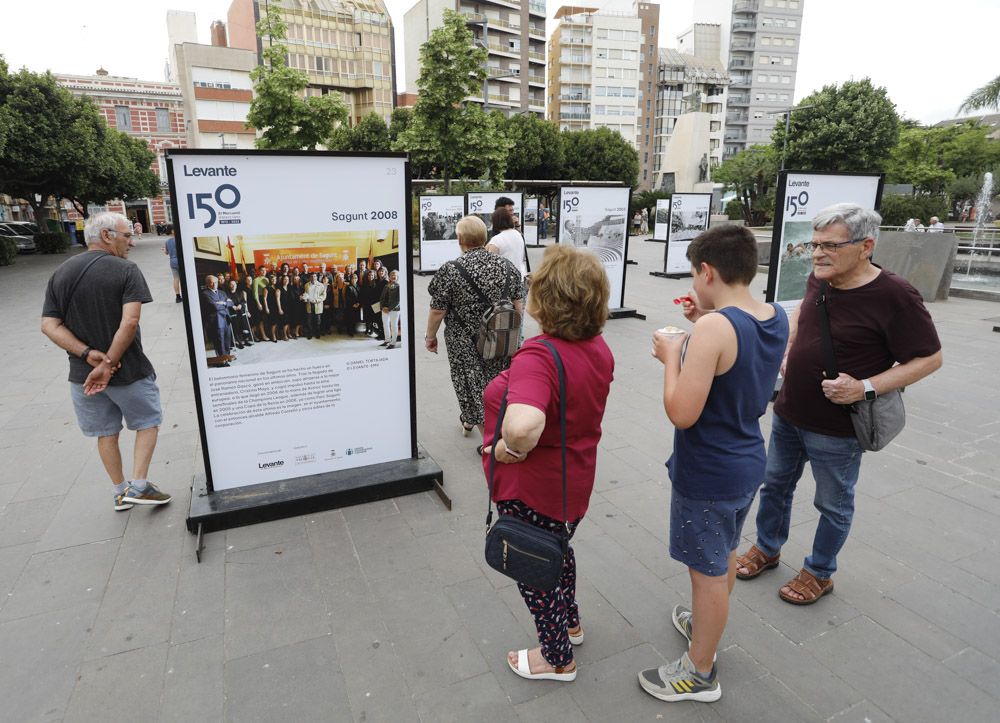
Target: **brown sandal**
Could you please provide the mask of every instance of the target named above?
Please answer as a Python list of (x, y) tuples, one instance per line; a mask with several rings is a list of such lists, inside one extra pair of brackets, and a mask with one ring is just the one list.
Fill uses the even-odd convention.
[(816, 602), (822, 597), (833, 590), (834, 585), (832, 579), (823, 580), (816, 577), (803, 567), (797, 575), (784, 586), (802, 596), (801, 600), (785, 593), (779, 588), (778, 594), (781, 599), (791, 604), (798, 605), (810, 605)]
[(773, 556), (768, 556), (754, 544), (744, 555), (741, 555), (736, 558), (736, 568), (743, 567), (747, 569), (747, 573), (741, 573), (737, 568), (736, 577), (740, 579), (752, 579), (758, 576), (765, 571), (777, 567), (779, 563), (780, 553)]

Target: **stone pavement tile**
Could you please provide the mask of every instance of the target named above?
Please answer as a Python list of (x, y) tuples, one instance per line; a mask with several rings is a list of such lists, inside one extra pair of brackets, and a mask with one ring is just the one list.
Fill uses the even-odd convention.
[(727, 678), (720, 672), (720, 684), (722, 688), (722, 699), (712, 704), (713, 712), (723, 719), (751, 723), (757, 721), (768, 723), (778, 720), (799, 721), (820, 721), (824, 719), (807, 705), (802, 700), (795, 692), (773, 676), (767, 675), (754, 680), (728, 684)]
[[(836, 676), (818, 659), (812, 655), (800, 644), (790, 640), (772, 625), (770, 620), (764, 619), (738, 601), (730, 604), (730, 613), (722, 643), (725, 647), (719, 654), (719, 670), (730, 680), (730, 659), (734, 650), (747, 655), (757, 666), (757, 677), (769, 674), (793, 691), (820, 717), (825, 718), (861, 700), (863, 696)], [(738, 678), (732, 682), (738, 684), (753, 680), (753, 674), (742, 679)], [(736, 662), (743, 662), (737, 654)], [(724, 685), (724, 696), (728, 690)]]
[(955, 565), (968, 573), (981, 579), (993, 586), (996, 590), (994, 611), (1000, 611), (1000, 566), (996, 566), (997, 550), (994, 546), (979, 551), (957, 561)]
[(90, 449), (82, 453), (67, 454), (71, 449), (52, 455), (48, 455), (44, 461), (40, 461), (22, 472), (24, 481), (15, 499), (21, 501), (64, 495), (70, 492), (78, 481), (84, 480), (92, 486), (105, 488), (107, 495), (111, 497), (110, 483), (102, 467), (99, 476), (92, 474), (96, 467), (93, 459), (96, 455), (96, 449)]
[(9, 598), (8, 594), (14, 587), (33, 553), (35, 545), (31, 542), (23, 545), (0, 548), (0, 610), (4, 607)]
[(444, 723), (482, 720), (497, 721), (515, 721), (519, 720), (493, 674), (485, 673), (477, 677), (453, 683), (445, 687), (430, 691), (416, 697), (416, 711), (419, 715), (420, 720)]
[(640, 525), (614, 505), (604, 500), (603, 496), (594, 496), (584, 522), (589, 526), (617, 541), (625, 549), (629, 550), (635, 558), (654, 575), (662, 579), (676, 573), (676, 563), (670, 559), (668, 546), (665, 541)]
[(172, 539), (147, 539), (121, 547), (107, 584), (85, 657), (90, 658), (101, 657), (169, 641), (174, 607), (183, 538)]
[(64, 721), (88, 723), (96, 720), (109, 721), (154, 721), (159, 713), (168, 648), (166, 643), (155, 645), (85, 662), (81, 665), (75, 688), (66, 709)]
[(540, 721), (584, 721), (589, 719), (573, 699), (570, 690), (576, 683), (568, 684), (534, 682), (535, 686), (540, 689), (538, 697), (517, 704), (513, 707), (520, 720), (526, 723), (536, 723)]
[(669, 506), (670, 500), (670, 486), (665, 474), (662, 480), (652, 479), (624, 487), (617, 487), (602, 493), (603, 497), (624, 512), (629, 519), (639, 524), (653, 535), (665, 543), (668, 539)]
[(841, 711), (827, 719), (831, 723), (892, 723), (894, 719), (869, 701), (863, 700), (847, 709)]
[(15, 497), (23, 483), (21, 480), (14, 482), (0, 485), (0, 511)]
[[(384, 538), (370, 536), (363, 542), (356, 540), (356, 551), (366, 577), (371, 581), (390, 579), (399, 574), (415, 570), (426, 570), (428, 575), (443, 585), (479, 577), (482, 573), (471, 555), (481, 553), (481, 549), (473, 547), (459, 534), (450, 530), (414, 538), (405, 519), (402, 519), (401, 535), (388, 535)], [(352, 526), (352, 536), (356, 526)]]
[(943, 629), (985, 653), (995, 653), (1000, 650), (1000, 616), (991, 609), (985, 608), (934, 580), (928, 579), (913, 582), (893, 590), (888, 594), (902, 605), (928, 619), (933, 621)]
[(350, 524), (374, 522), (389, 517), (399, 515), (399, 510), (394, 499), (385, 499), (343, 508), (342, 512), (346, 521)]
[(326, 617), (327, 610), (317, 579), (317, 574), (309, 547), (299, 544), (282, 544), (237, 552), (228, 552), (225, 567), (225, 639), (226, 659), (230, 660), (314, 638), (329, 633)]
[(563, 684), (569, 688), (571, 697), (588, 720), (597, 721), (628, 720), (654, 720), (661, 714), (665, 719), (685, 721), (720, 720), (711, 707), (697, 702), (667, 703), (657, 700), (643, 691), (638, 682), (638, 673), (647, 668), (668, 663), (649, 644), (642, 644), (617, 654), (580, 667), (577, 678), (572, 684)]
[(875, 590), (884, 592), (906, 583), (911, 582), (921, 577), (920, 573), (911, 567), (887, 555), (882, 551), (858, 539), (849, 539), (838, 555), (838, 572), (836, 578), (839, 592), (841, 583), (849, 577)]
[(815, 637), (805, 643), (807, 650), (825, 662), (832, 672), (862, 694), (870, 702), (897, 720), (936, 722), (946, 720), (994, 720), (996, 711), (996, 701), (937, 661), (926, 656), (907, 642), (865, 617), (859, 617), (827, 635)]
[(966, 483), (952, 488), (945, 493), (951, 497), (968, 503), (983, 511), (988, 512), (1000, 518), (1000, 480), (975, 473), (964, 477)]
[(455, 514), (447, 510), (434, 491), (428, 491), (422, 493), (407, 495), (395, 499), (398, 510), (409, 526), (413, 535), (418, 538), (422, 536), (454, 529), (453, 524)]
[(20, 502), (9, 502), (0, 513), (0, 548), (32, 542), (37, 542), (44, 534), (52, 520), (55, 516), (63, 498), (59, 496)]
[(120, 540), (112, 540), (65, 549), (34, 554), (24, 568), (7, 602), (0, 613), (0, 620), (10, 620), (99, 602), (102, 598), (119, 549)]
[(76, 683), (77, 671), (85, 640), (97, 610), (96, 601), (71, 608), (6, 622), (0, 624), (0, 697), (2, 701), (2, 718), (11, 721), (62, 721), (65, 709)]
[(225, 530), (227, 556), (234, 552), (266, 546), (271, 546), (287, 543), (297, 546), (303, 542), (306, 534), (304, 520), (301, 516), (270, 521)]
[(159, 719), (162, 723), (215, 722), (222, 721), (224, 717), (224, 652), (222, 634), (169, 647)]
[(931, 522), (940, 529), (959, 528), (981, 540), (981, 547), (993, 543), (993, 547), (997, 547), (1000, 542), (1000, 534), (997, 529), (1000, 525), (1000, 516), (980, 509), (974, 505), (955, 499), (948, 494), (921, 488), (914, 488), (885, 499), (886, 503), (900, 510), (906, 511), (915, 517)]
[[(954, 656), (944, 661), (945, 665), (953, 671), (994, 698), (1000, 705), (1000, 665), (995, 657), (988, 657), (974, 648), (967, 648)], [(995, 656), (997, 651), (993, 651)]]
[(57, 511), (37, 545), (36, 551), (46, 551), (122, 537), (132, 511), (113, 510), (113, 489), (107, 481), (100, 484), (88, 481), (81, 481), (72, 487), (58, 506)]
[(966, 644), (962, 640), (943, 628), (935, 621), (917, 613), (893, 599), (891, 591), (877, 590), (863, 576), (839, 574), (836, 595), (851, 603), (856, 608), (864, 611), (864, 616), (884, 627), (935, 660), (943, 660), (964, 648)]
[(971, 440), (960, 444), (956, 439), (943, 437), (942, 435), (927, 433), (908, 425), (892, 443), (901, 450), (906, 450), (910, 452), (906, 456), (918, 455), (922, 457), (930, 456), (949, 462), (955, 461), (972, 451), (969, 445), (973, 444)]
[(619, 452), (609, 449), (600, 449), (598, 454), (595, 475), (595, 491), (602, 491), (646, 481), (649, 477), (648, 473), (632, 464), (631, 456), (628, 450), (619, 450)]
[(954, 460), (954, 464), (973, 472), (995, 477), (1000, 475), (1000, 462), (996, 453), (997, 441), (995, 436), (986, 440), (984, 444), (979, 446), (979, 449)]
[(323, 636), (260, 652), (226, 662), (224, 675), (225, 697), (225, 720), (242, 723), (253, 721), (354, 721), (332, 634)]
[(753, 580), (738, 580), (734, 593), (738, 600), (776, 628), (791, 641), (801, 643), (813, 637), (824, 634), (858, 616), (860, 612), (846, 600), (839, 596), (836, 589), (814, 606), (797, 606), (784, 602), (778, 595), (778, 590), (798, 573), (798, 568), (790, 569), (784, 562), (777, 568)]
[(221, 634), (225, 632), (225, 566), (224, 533), (205, 536), (205, 546), (200, 564), (195, 555), (196, 538), (189, 535), (185, 536), (182, 550), (170, 630), (170, 642), (175, 645)]
[[(473, 639), (473, 631), (468, 630), (452, 604), (445, 589), (435, 580), (429, 579), (425, 571), (417, 570), (399, 574), (395, 578), (372, 582), (371, 588), (373, 598), (388, 632), (388, 641), (393, 645), (408, 686), (417, 695), (487, 672), (489, 668)], [(428, 611), (433, 611), (434, 625), (428, 625)]]
[[(963, 475), (963, 479), (989, 492), (992, 492), (996, 496), (1000, 491), (1000, 476), (991, 476), (973, 472)], [(958, 487), (953, 490), (955, 496), (960, 496), (960, 493), (963, 488)], [(992, 511), (996, 503), (990, 503), (989, 507)]]

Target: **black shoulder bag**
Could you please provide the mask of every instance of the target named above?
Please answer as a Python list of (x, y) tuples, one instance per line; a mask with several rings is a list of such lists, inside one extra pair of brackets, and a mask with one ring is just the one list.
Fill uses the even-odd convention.
[[(905, 409), (900, 388), (878, 396), (873, 400), (862, 400), (850, 405), (850, 415), (856, 438), (864, 451), (878, 451), (884, 448), (901, 432), (905, 425)], [(816, 303), (819, 313), (824, 360), (825, 372), (828, 379), (835, 379), (838, 375), (826, 297), (830, 285), (826, 282), (822, 282)]]
[(493, 515), (494, 470), (496, 462), (496, 446), (501, 437), (501, 428), (507, 405), (506, 390), (498, 414), (490, 461), (488, 512), (486, 524), (485, 558), (490, 567), (520, 583), (544, 591), (551, 591), (558, 585), (569, 543), (569, 522), (567, 517), (566, 466), (566, 402), (564, 369), (558, 352), (549, 341), (541, 341), (553, 355), (559, 379), (559, 409), (561, 436), (563, 508), (564, 529), (558, 533), (543, 529), (510, 515), (499, 515), (496, 523), (491, 526)]

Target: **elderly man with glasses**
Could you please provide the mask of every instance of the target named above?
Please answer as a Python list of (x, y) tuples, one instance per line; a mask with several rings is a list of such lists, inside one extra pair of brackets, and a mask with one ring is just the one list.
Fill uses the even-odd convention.
[[(172, 499), (146, 479), (162, 419), (159, 393), (152, 364), (143, 352), (139, 324), (141, 306), (153, 300), (140, 269), (126, 258), (135, 242), (133, 227), (126, 216), (115, 213), (101, 213), (91, 216), (84, 227), (88, 250), (67, 260), (50, 277), (46, 291), (41, 324), (42, 332), (69, 355), (69, 383), (78, 425), (85, 436), (96, 437), (99, 454), (113, 486), (114, 510), (129, 510), (135, 505), (163, 505)], [(125, 479), (119, 442), (123, 418), (128, 428), (136, 433), (132, 477)]]
[[(851, 404), (912, 385), (938, 369), (942, 363), (941, 347), (934, 324), (917, 291), (904, 279), (871, 263), (881, 221), (877, 212), (844, 202), (824, 209), (814, 218), (811, 248), (813, 269), (808, 279), (805, 297), (790, 318), (790, 338), (781, 371), (785, 379), (775, 404), (765, 475), (756, 519), (757, 543), (737, 559), (737, 578), (750, 579), (779, 565), (780, 550), (789, 535), (794, 490), (808, 460), (815, 482), (814, 505), (820, 514), (811, 551), (799, 573), (779, 590), (780, 599), (795, 605), (810, 605), (833, 589), (832, 575), (837, 569), (837, 555), (848, 537), (854, 513), (854, 489), (859, 476), (862, 453), (851, 420)], [(834, 380), (825, 378), (819, 299), (823, 297), (827, 309), (839, 374)]]

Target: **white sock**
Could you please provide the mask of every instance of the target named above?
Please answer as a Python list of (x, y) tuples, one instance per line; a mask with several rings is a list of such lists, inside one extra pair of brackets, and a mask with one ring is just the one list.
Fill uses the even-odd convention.
[(130, 484), (131, 487), (137, 491), (141, 492), (145, 491), (148, 487), (148, 481), (143, 479), (144, 480), (133, 480)]
[(128, 487), (128, 483), (124, 481), (121, 483), (113, 485), (115, 490), (115, 496), (121, 495), (125, 492)]

